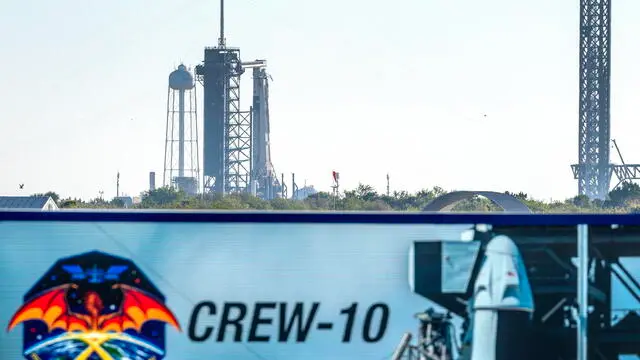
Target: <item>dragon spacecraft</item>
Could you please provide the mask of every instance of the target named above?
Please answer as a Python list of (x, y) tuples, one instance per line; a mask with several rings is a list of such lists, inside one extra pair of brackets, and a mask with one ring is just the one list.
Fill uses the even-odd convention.
[[(396, 353), (400, 356), (408, 351), (416, 353), (418, 358), (474, 360), (529, 360), (531, 332), (534, 309), (534, 297), (521, 253), (512, 239), (504, 235), (496, 235), (481, 241), (426, 241), (414, 242), (409, 255), (409, 281), (412, 291), (448, 308), (458, 313), (466, 313), (462, 337), (462, 346), (458, 348), (454, 344), (451, 326), (442, 326), (438, 336), (430, 335), (421, 337), (433, 339), (439, 337), (446, 340), (439, 351), (432, 345), (423, 348), (419, 345), (399, 347)], [(433, 313), (426, 317), (433, 323), (436, 317)]]

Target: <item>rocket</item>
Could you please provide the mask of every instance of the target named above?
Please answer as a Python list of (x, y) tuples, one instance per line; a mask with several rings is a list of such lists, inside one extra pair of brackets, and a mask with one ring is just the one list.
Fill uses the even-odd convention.
[(474, 292), (469, 304), (471, 312), (471, 360), (528, 360), (531, 352), (529, 347), (531, 340), (530, 331), (534, 308), (533, 296), (523, 260), (517, 246), (508, 236), (499, 235), (488, 241), (478, 275), (474, 284)]

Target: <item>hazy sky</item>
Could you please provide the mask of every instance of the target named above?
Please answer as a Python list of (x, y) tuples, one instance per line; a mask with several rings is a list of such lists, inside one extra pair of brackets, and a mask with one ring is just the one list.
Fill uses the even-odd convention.
[[(272, 154), (276, 170), (328, 190), (332, 170), (340, 170), (343, 188), (369, 182), (383, 192), (386, 172), (390, 173), (392, 190), (413, 190), (438, 185), (447, 189), (524, 191), (540, 199), (572, 197), (578, 190), (568, 165), (577, 161), (578, 101), (578, 0), (513, 1), (339, 0), (311, 1), (289, 0), (236, 0), (227, 2), (227, 45), (241, 47), (244, 60), (267, 59), (272, 79), (270, 99)], [(203, 60), (203, 47), (216, 45), (218, 34), (218, 2), (213, 0), (154, 1), (5, 0), (0, 3), (0, 134), (1, 194), (19, 194), (18, 183), (25, 183), (23, 194), (53, 190), (65, 196), (96, 197), (101, 189), (107, 198), (115, 195), (116, 172), (121, 171), (121, 191), (134, 196), (148, 187), (148, 171), (155, 171), (162, 180), (168, 74), (182, 61), (192, 67)], [(637, 0), (618, 0), (613, 3), (612, 78), (612, 137), (618, 140), (627, 162), (640, 162), (637, 113), (640, 54), (638, 41), (640, 4)], [(250, 74), (244, 77), (244, 109), (250, 107)]]

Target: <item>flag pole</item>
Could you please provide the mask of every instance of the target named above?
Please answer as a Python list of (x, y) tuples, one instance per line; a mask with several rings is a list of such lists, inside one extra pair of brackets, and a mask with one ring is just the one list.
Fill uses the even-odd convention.
[(337, 210), (337, 199), (339, 191), (339, 172), (334, 171), (332, 172), (334, 183), (334, 185), (332, 186), (334, 194), (334, 211)]

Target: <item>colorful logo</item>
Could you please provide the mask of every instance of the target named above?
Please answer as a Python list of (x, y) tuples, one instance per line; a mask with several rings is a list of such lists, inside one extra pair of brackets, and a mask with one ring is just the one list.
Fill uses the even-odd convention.
[(176, 318), (164, 304), (164, 297), (132, 261), (96, 251), (58, 260), (24, 297), (24, 304), (11, 319), (7, 330), (10, 331), (20, 324), (24, 324), (24, 357), (30, 360), (159, 360), (165, 357), (165, 325), (169, 324), (181, 331), (180, 326)]

